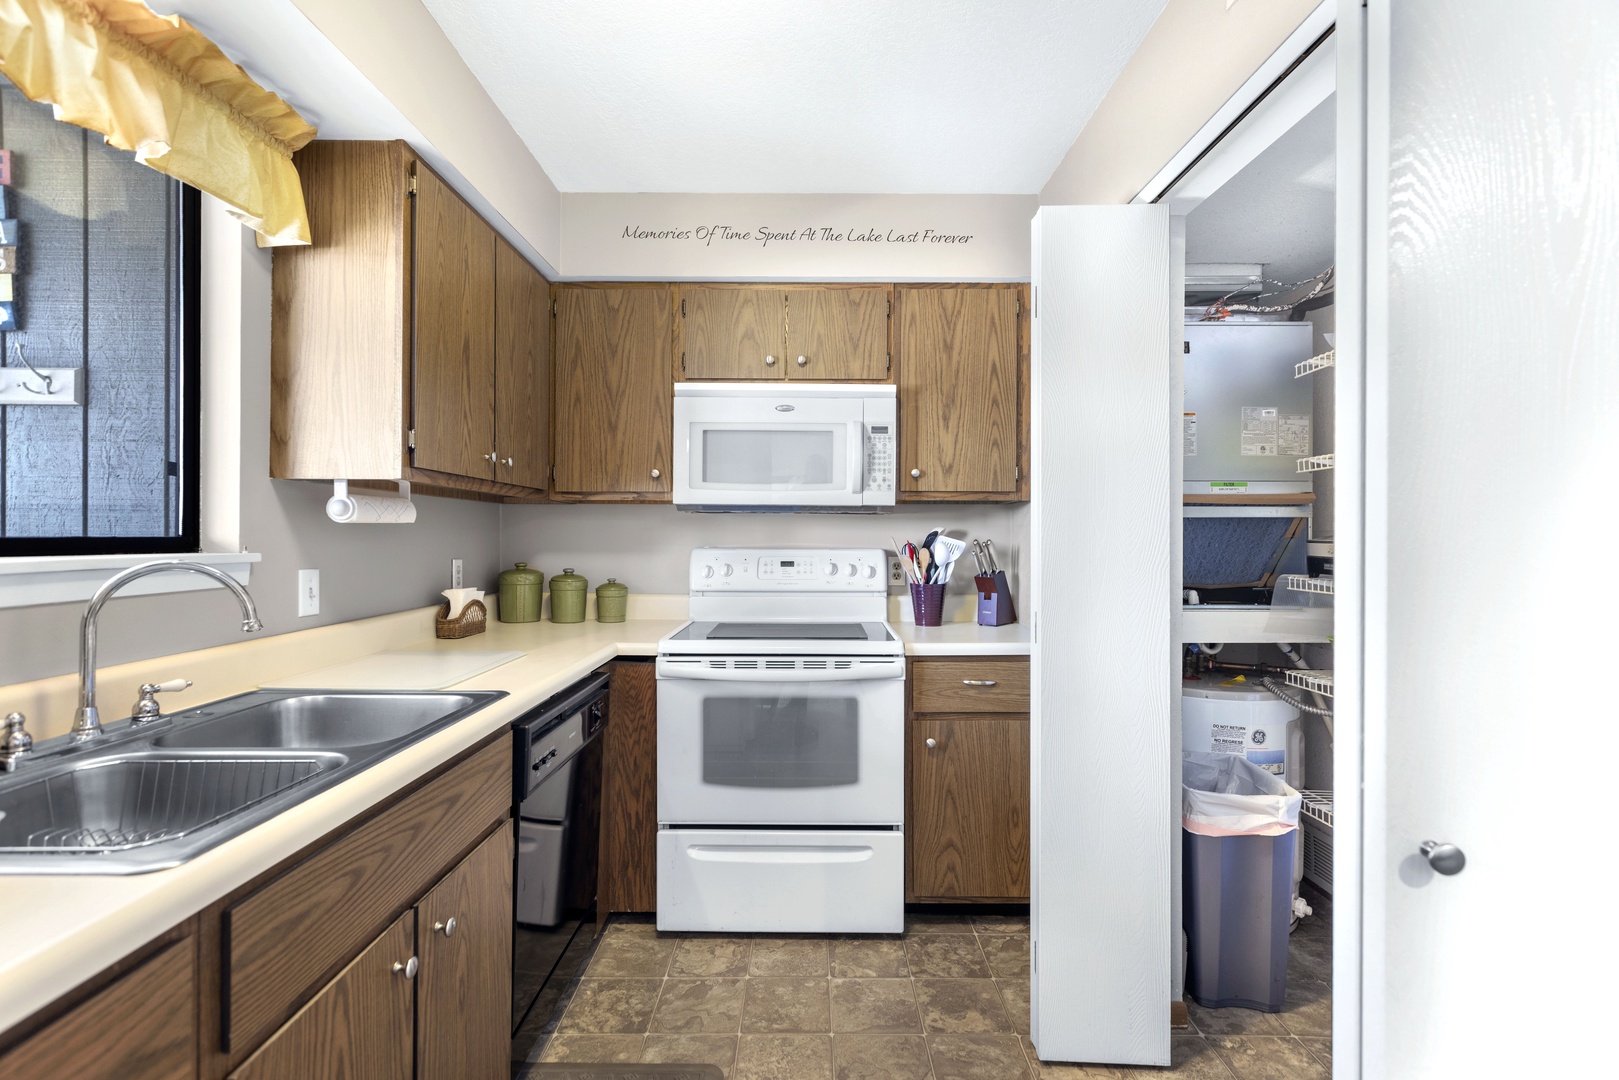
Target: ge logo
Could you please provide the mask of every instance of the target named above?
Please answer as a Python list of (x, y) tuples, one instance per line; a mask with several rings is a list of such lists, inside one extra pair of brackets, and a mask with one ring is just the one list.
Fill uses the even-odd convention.
[(1252, 741), (1256, 744), (1263, 744), (1266, 740), (1266, 732), (1262, 730), (1256, 730), (1252, 732)]

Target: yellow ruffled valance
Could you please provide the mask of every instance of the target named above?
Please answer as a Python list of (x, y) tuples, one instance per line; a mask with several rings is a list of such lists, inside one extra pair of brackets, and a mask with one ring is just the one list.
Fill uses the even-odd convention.
[(29, 99), (54, 105), (58, 119), (102, 133), (111, 145), (135, 152), (139, 161), (223, 200), (238, 218), (257, 232), (260, 246), (309, 244), (310, 236), (301, 187), (290, 156), (317, 134), (284, 100), (259, 86), (210, 41), (178, 16), (159, 16), (135, 0), (0, 0), (0, 69)]

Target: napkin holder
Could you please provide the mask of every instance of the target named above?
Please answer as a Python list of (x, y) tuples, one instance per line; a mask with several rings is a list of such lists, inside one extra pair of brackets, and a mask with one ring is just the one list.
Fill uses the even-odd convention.
[(487, 625), (487, 610), (482, 600), (473, 600), (467, 603), (455, 619), (447, 618), (451, 607), (449, 600), (445, 600), (440, 606), (435, 622), (435, 634), (438, 639), (456, 639), (468, 637), (485, 632)]

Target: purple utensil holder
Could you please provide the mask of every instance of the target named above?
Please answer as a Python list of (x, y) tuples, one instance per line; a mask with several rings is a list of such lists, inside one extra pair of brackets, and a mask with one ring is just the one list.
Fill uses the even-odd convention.
[(909, 587), (913, 606), (915, 623), (920, 626), (941, 626), (945, 587), (944, 583), (926, 584), (911, 583)]

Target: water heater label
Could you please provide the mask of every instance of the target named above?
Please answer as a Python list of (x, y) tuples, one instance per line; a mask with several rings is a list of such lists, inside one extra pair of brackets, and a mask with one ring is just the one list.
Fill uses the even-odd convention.
[(1241, 447), (1240, 452), (1242, 456), (1262, 456), (1273, 457), (1279, 454), (1278, 442), (1279, 408), (1273, 407), (1243, 406), (1241, 410)]
[(1307, 413), (1306, 414), (1284, 415), (1280, 418), (1278, 438), (1279, 454), (1285, 457), (1306, 457), (1311, 455), (1311, 418)]
[(1197, 456), (1197, 418), (1195, 413), (1183, 413), (1183, 456)]
[(1228, 753), (1241, 754), (1245, 752), (1248, 733), (1247, 727), (1241, 725), (1211, 724), (1211, 752), (1216, 753)]

